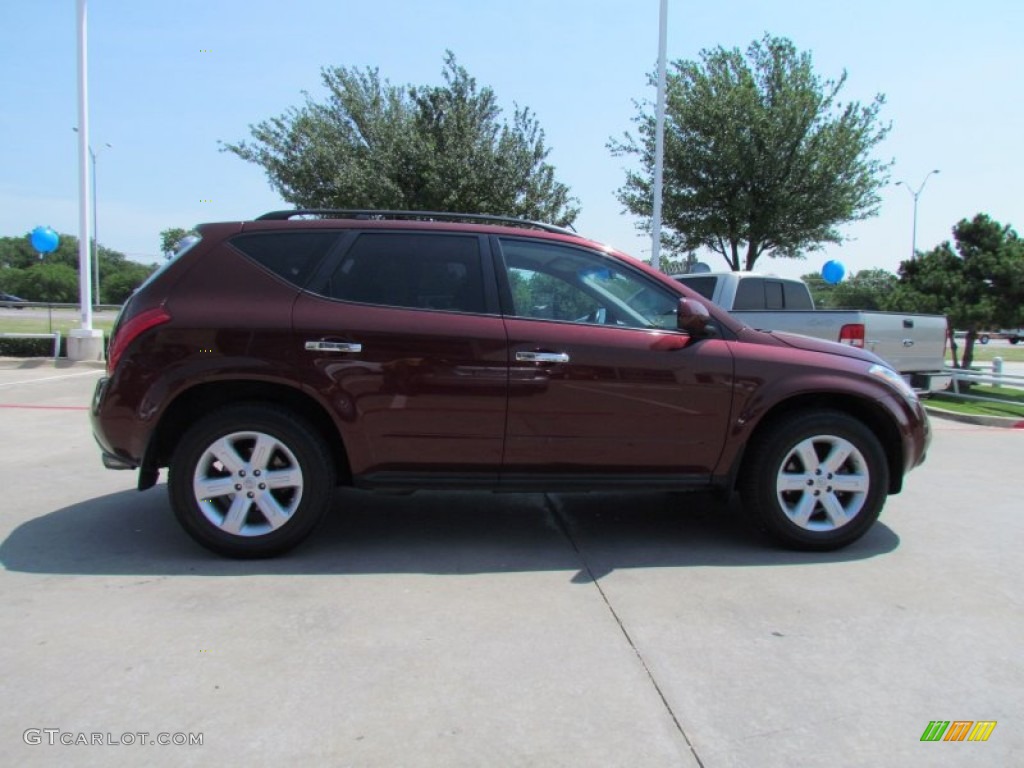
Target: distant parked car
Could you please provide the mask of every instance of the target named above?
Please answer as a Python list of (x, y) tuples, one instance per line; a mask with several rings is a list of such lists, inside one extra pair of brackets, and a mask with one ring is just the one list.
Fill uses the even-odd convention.
[(1013, 328), (1009, 329), (1001, 329), (1000, 334), (1012, 344), (1016, 345), (1017, 344), (1024, 340), (1024, 328)]
[[(977, 341), (982, 345), (988, 344), (991, 339), (991, 334), (986, 331), (978, 331), (976, 337)], [(966, 339), (967, 333), (966, 331), (955, 331), (954, 334), (956, 339)]]
[(0, 306), (11, 308), (23, 309), (27, 301), (10, 293), (0, 292)]

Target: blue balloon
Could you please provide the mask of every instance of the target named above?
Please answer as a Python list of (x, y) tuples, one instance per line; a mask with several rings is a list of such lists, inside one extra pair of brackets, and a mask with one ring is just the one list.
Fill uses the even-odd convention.
[(825, 282), (831, 285), (837, 284), (842, 281), (845, 275), (845, 267), (841, 262), (834, 260), (829, 260), (823, 266), (821, 274)]
[(30, 237), (31, 243), (34, 249), (41, 254), (50, 253), (57, 249), (59, 242), (59, 236), (52, 228), (48, 227), (39, 226), (32, 231)]

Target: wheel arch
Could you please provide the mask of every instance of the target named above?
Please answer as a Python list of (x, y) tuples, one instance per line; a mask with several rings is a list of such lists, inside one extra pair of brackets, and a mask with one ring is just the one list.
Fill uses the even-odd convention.
[(230, 380), (199, 384), (180, 393), (164, 411), (150, 439), (140, 467), (139, 490), (155, 485), (159, 468), (168, 466), (174, 449), (187, 429), (200, 418), (227, 405), (252, 404), (264, 403), (289, 410), (299, 416), (324, 439), (331, 451), (339, 483), (346, 484), (351, 481), (347, 450), (328, 410), (313, 397), (296, 388), (279, 383), (254, 380)]
[(790, 397), (775, 404), (760, 419), (745, 441), (741, 450), (735, 460), (730, 475), (729, 489), (736, 489), (749, 459), (747, 448), (761, 434), (783, 420), (790, 419), (797, 414), (818, 411), (836, 411), (848, 414), (864, 423), (878, 438), (885, 456), (889, 472), (889, 494), (897, 494), (902, 488), (904, 474), (902, 441), (897, 424), (877, 402), (855, 396), (839, 393), (808, 393)]

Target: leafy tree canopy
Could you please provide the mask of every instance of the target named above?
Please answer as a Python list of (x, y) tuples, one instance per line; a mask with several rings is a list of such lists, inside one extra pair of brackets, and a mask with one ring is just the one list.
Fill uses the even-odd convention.
[(970, 366), (973, 356), (973, 344), (980, 329), (1024, 325), (1024, 243), (1009, 225), (1003, 225), (982, 213), (970, 220), (964, 218), (953, 229), (953, 244), (947, 241), (913, 260), (901, 262), (899, 281), (892, 293), (889, 304), (907, 311), (927, 312), (947, 315), (952, 326), (967, 332), (963, 366)]
[(898, 281), (897, 275), (882, 269), (869, 269), (856, 272), (840, 283), (833, 285), (827, 284), (819, 273), (806, 274), (801, 277), (811, 291), (816, 307), (823, 309), (845, 309), (884, 310), (890, 309), (890, 295)]
[[(58, 248), (53, 252), (42, 257), (33, 249), (28, 236), (16, 237), (0, 237), (0, 289), (30, 301), (65, 303), (76, 303), (80, 300), (78, 282), (78, 237), (61, 233)], [(98, 252), (102, 299), (104, 303), (119, 304), (124, 302), (155, 268), (128, 260), (124, 254), (100, 245)]]
[[(870, 158), (870, 154), (890, 128), (878, 122), (884, 97), (879, 95), (868, 105), (838, 101), (846, 80), (845, 72), (836, 80), (824, 80), (814, 73), (810, 53), (800, 53), (789, 40), (766, 35), (743, 52), (720, 47), (700, 52), (700, 62), (676, 60), (667, 75), (663, 210), (664, 246), (679, 253), (706, 248), (723, 255), (732, 270), (751, 269), (761, 255), (801, 258), (825, 242), (840, 243), (839, 225), (873, 216), (879, 205), (878, 189), (887, 181), (890, 164)], [(655, 117), (650, 103), (637, 103), (637, 137), (628, 133), (608, 143), (613, 155), (638, 159), (640, 170), (629, 170), (617, 196), (627, 210), (643, 219), (639, 227), (650, 232), (655, 144)]]
[(197, 234), (195, 228), (189, 230), (176, 227), (171, 227), (160, 232), (161, 252), (168, 258), (173, 255), (180, 241), (189, 236)]
[(449, 51), (445, 58), (442, 86), (395, 86), (381, 78), (376, 68), (323, 68), (322, 81), (328, 92), (326, 101), (318, 102), (305, 93), (306, 104), (250, 127), (253, 141), (222, 145), (224, 150), (263, 167), (273, 188), (295, 206), (445, 211), (515, 216), (567, 225), (575, 219), (579, 210), (566, 185), (556, 181), (540, 126), (530, 109), (515, 107), (511, 122), (504, 120), (494, 92), (488, 87), (481, 88)]

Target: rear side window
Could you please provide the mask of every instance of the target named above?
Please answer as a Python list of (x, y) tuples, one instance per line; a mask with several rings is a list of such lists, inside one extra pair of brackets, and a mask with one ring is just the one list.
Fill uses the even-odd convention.
[(797, 283), (788, 282), (783, 283), (785, 299), (785, 308), (791, 310), (809, 310), (813, 309), (811, 297), (809, 292), (803, 284)]
[(802, 284), (775, 280), (766, 280), (758, 278), (746, 278), (739, 281), (733, 308), (737, 310), (789, 310), (812, 309), (810, 294)]
[(299, 287), (303, 287), (317, 266), (337, 240), (338, 234), (333, 232), (311, 231), (256, 233), (240, 235), (230, 241), (232, 245), (250, 258), (289, 282)]
[(739, 280), (733, 305), (733, 309), (738, 310), (761, 310), (765, 309), (765, 298), (764, 281), (757, 278), (748, 278)]
[(478, 237), (467, 236), (418, 233), (365, 233), (358, 237), (329, 280), (327, 290), (329, 296), (336, 299), (370, 304), (418, 309), (481, 313), (486, 312)]

